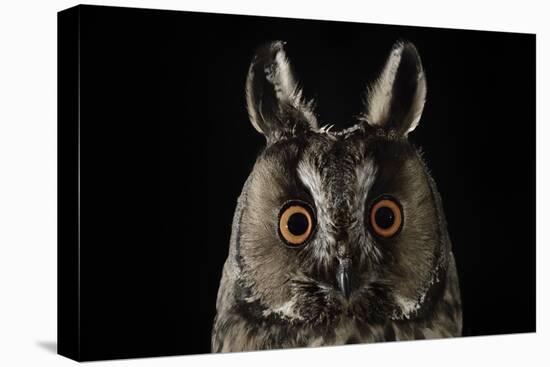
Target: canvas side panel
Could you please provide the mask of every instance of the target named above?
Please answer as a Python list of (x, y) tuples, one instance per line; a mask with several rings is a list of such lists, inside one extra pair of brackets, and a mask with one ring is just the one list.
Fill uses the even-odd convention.
[(58, 353), (71, 359), (80, 360), (80, 326), (79, 237), (79, 106), (79, 26), (80, 11), (79, 7), (74, 7), (58, 13), (58, 325)]

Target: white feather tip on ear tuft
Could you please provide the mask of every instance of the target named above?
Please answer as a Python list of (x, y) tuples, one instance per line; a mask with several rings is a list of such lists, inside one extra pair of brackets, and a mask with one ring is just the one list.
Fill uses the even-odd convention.
[(252, 124), (256, 130), (265, 135), (269, 142), (289, 133), (302, 132), (311, 129), (316, 130), (318, 125), (313, 110), (313, 103), (304, 100), (301, 90), (294, 77), (291, 65), (286, 56), (284, 48), (285, 42), (281, 41), (273, 41), (258, 48), (250, 66), (246, 84), (246, 97), (248, 114)]
[(394, 130), (401, 134), (406, 135), (415, 129), (419, 122), (422, 113), (427, 91), (425, 76), (419, 54), (413, 44), (406, 42), (397, 42), (393, 47), (379, 78), (367, 89), (367, 112), (360, 118), (371, 126)]

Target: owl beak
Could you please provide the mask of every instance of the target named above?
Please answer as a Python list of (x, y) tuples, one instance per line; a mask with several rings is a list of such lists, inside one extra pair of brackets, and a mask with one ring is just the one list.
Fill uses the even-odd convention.
[(352, 286), (351, 277), (352, 272), (351, 269), (351, 259), (344, 259), (339, 261), (339, 264), (337, 270), (337, 283), (340, 290), (346, 299), (349, 299), (351, 292), (351, 284)]

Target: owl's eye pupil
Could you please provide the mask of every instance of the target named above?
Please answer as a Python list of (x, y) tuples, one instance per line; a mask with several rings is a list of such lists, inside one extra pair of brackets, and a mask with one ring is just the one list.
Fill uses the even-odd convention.
[(290, 233), (297, 236), (304, 234), (307, 230), (309, 225), (308, 218), (302, 213), (293, 213), (289, 218), (287, 223), (287, 227)]
[(394, 212), (388, 207), (381, 207), (376, 211), (375, 215), (375, 219), (376, 223), (379, 227), (383, 229), (387, 229), (391, 227), (393, 224), (395, 219)]

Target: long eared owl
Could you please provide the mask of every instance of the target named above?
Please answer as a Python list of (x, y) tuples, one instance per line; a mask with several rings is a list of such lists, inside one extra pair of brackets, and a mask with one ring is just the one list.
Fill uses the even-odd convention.
[(419, 124), (426, 96), (426, 79), (419, 55), (414, 45), (403, 41), (395, 44), (379, 77), (368, 89), (366, 108), (353, 127), (338, 131), (319, 125), (311, 103), (306, 101), (294, 77), (284, 50), (284, 42), (276, 41), (260, 47), (252, 60), (246, 82), (246, 97), (249, 116), (253, 127), (266, 137), (267, 143), (259, 155), (239, 197), (234, 217), (228, 257), (224, 266), (217, 299), (217, 310), (212, 333), (212, 351), (217, 352), (238, 351), (460, 336), (462, 331), (462, 314), (458, 279), (440, 196), (419, 151), (409, 142), (408, 136)]

